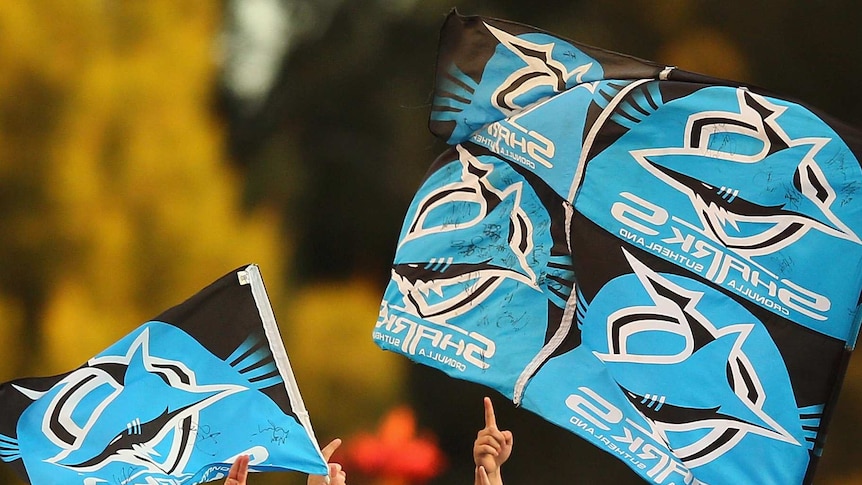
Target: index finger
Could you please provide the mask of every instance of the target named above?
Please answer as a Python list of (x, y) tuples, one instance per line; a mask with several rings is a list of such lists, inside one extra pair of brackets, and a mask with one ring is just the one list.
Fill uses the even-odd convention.
[(483, 466), (479, 466), (474, 470), (476, 471), (475, 476), (475, 485), (490, 485), (490, 480), (488, 476), (486, 471)]
[(489, 397), (484, 397), (484, 408), (485, 424), (486, 428), (496, 428), (496, 420), (492, 402)]
[(322, 454), (323, 454), (324, 460), (328, 462), (330, 458), (339, 446), (341, 445), (342, 441), (340, 438), (335, 438), (329, 443), (321, 450)]

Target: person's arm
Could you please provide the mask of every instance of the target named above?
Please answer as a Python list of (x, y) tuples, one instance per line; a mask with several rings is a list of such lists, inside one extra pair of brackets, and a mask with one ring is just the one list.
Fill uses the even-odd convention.
[(513, 436), (510, 430), (502, 431), (498, 429), (492, 403), (489, 397), (484, 397), (484, 405), (485, 427), (478, 432), (477, 438), (474, 443), (473, 456), (476, 467), (475, 480), (475, 485), (502, 485), (501, 467), (508, 459), (511, 454), (513, 443)]
[(342, 443), (342, 439), (335, 438), (321, 450), (325, 460), (328, 464), (329, 473), (327, 477), (316, 475), (309, 475), (306, 485), (346, 485), (346, 474), (339, 463), (329, 463), (329, 460), (335, 451)]

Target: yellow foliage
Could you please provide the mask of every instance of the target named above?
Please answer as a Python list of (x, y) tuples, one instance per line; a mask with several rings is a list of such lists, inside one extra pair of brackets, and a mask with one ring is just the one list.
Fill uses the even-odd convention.
[[(53, 261), (43, 273), (44, 313), (45, 348), (40, 372), (65, 372), (145, 320), (178, 303), (223, 274), (246, 263), (260, 263), (272, 294), (282, 291), (284, 255), (291, 246), (282, 242), (278, 213), (264, 206), (250, 215), (241, 210), (241, 182), (225, 161), (222, 130), (211, 110), (216, 71), (214, 47), (220, 20), (219, 2), (162, 0), (143, 2), (3, 2), (0, 13), (0, 126), (15, 126), (16, 130), (0, 130), (0, 175), (7, 186), (34, 186), (31, 212), (16, 209), (14, 227), (9, 229), (9, 256), (20, 247), (38, 248), (26, 253), (34, 262)], [(15, 340), (14, 332), (4, 330), (4, 340)], [(21, 114), (39, 122), (24, 125)]]
[[(12, 342), (16, 338), (16, 334), (21, 331), (22, 323), (22, 319), (21, 310), (16, 303), (0, 294), (0, 342)], [(17, 377), (22, 377), (13, 374), (20, 369), (15, 369), (15, 364), (17, 360), (20, 347), (15, 345), (5, 345), (3, 351), (3, 357), (0, 361), (0, 382), (10, 380)]]
[(95, 300), (86, 282), (76, 278), (70, 278), (57, 286), (52, 297), (45, 319), (47, 324), (43, 353), (44, 357), (39, 362), (39, 367), (33, 370), (36, 375), (56, 374), (74, 369), (124, 335), (126, 330), (133, 328), (132, 323), (143, 323), (126, 320), (140, 313), (131, 302), (118, 299), (110, 305), (99, 305)]
[[(62, 1), (44, 2), (0, 2), (0, 162), (0, 217), (4, 222), (4, 237), (0, 239), (0, 262), (6, 271), (0, 278), (0, 341), (6, 350), (0, 368), (2, 379), (55, 374), (72, 370), (146, 320), (179, 303), (228, 271), (248, 263), (260, 263), (272, 296), (283, 292), (284, 261), (292, 246), (283, 242), (277, 211), (263, 206), (250, 215), (241, 208), (241, 181), (226, 161), (222, 128), (212, 110), (218, 56), (213, 52), (219, 29), (221, 3), (204, 0), (149, 0), (145, 2)], [(0, 469), (0, 481), (10, 484), (6, 469)]]

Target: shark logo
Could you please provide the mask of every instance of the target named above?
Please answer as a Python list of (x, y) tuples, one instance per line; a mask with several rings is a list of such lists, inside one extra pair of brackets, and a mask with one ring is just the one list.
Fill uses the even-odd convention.
[[(688, 117), (683, 147), (639, 149), (630, 152), (637, 162), (653, 175), (689, 198), (699, 220), (693, 229), (748, 258), (771, 254), (793, 244), (812, 230), (861, 245), (860, 237), (833, 212), (833, 206), (843, 202), (815, 158), (831, 140), (824, 137), (792, 138), (778, 122), (787, 108), (772, 103), (763, 97), (741, 88), (736, 90), (739, 112), (721, 111), (703, 111)], [(710, 163), (704, 163), (704, 159), (719, 160), (733, 164), (732, 170)], [(733, 181), (743, 181), (750, 186), (735, 187)]]
[[(419, 316), (438, 323), (443, 323), (480, 303), (497, 289), (504, 280), (514, 280), (540, 292), (536, 272), (528, 261), (534, 249), (533, 234), (533, 221), (522, 206), (524, 182), (514, 183), (503, 189), (497, 188), (492, 180), (494, 165), (482, 162), (459, 144), (457, 148), (461, 170), (460, 180), (439, 187), (425, 195), (418, 203), (418, 207), (399, 245), (399, 250), (406, 254), (414, 241), (426, 249), (433, 239), (440, 241), (442, 254), (425, 262), (395, 263), (392, 276), (404, 296), (405, 303)], [(456, 263), (453, 248), (461, 260)], [(459, 234), (468, 234), (465, 239), (459, 238)]]
[(583, 76), (590, 71), (593, 65), (592, 61), (570, 69), (563, 63), (553, 58), (554, 42), (539, 44), (511, 34), (485, 23), (484, 25), (501, 44), (527, 65), (513, 72), (501, 83), (492, 96), (492, 102), (499, 110), (508, 116), (526, 107), (517, 100), (523, 95), (541, 87), (549, 88), (552, 94), (565, 91), (571, 78), (575, 78), (576, 83), (580, 84), (583, 80)]
[(474, 133), (491, 123), (512, 117), (568, 89), (580, 86), (590, 86), (602, 77), (601, 64), (574, 45), (546, 34), (537, 32), (516, 35), (482, 22), (480, 36), (487, 38), (487, 62), (480, 65), (471, 60), (461, 61), (457, 59), (441, 67), (438, 73), (430, 118), (432, 131), (446, 139), (451, 146), (468, 140)]
[[(261, 387), (253, 383), (201, 383), (196, 372), (182, 361), (160, 356), (150, 348), (151, 335), (156, 332), (164, 336), (180, 334), (191, 340), (187, 335), (167, 324), (150, 322), (91, 360), (84, 366), (64, 376), (46, 391), (12, 385), (23, 395), (34, 402), (23, 411), (19, 420), (17, 442), (28, 473), (35, 482), (48, 477), (70, 477), (97, 474), (107, 476), (121, 472), (133, 483), (141, 477), (150, 477), (169, 483), (179, 483), (176, 477), (187, 477), (191, 458), (203, 448), (199, 445), (201, 413), (221, 400), (238, 393)], [(197, 355), (187, 340), (182, 342), (188, 355)], [(260, 381), (268, 383), (272, 380), (266, 377)], [(227, 368), (231, 364), (220, 362)]]
[[(374, 339), (386, 345), (398, 345), (401, 352), (425, 358), (423, 345), (434, 348), (434, 361), (446, 364), (438, 352), (446, 352), (484, 371), (498, 365), (521, 373), (512, 393), (517, 403), (529, 377), (548, 359), (580, 344), (580, 331), (573, 324), (573, 315), (565, 311), (567, 301), (574, 293), (575, 282), (568, 231), (573, 213), (572, 208), (532, 173), (497, 157), (483, 148), (471, 144), (455, 146), (449, 158), (430, 174), (414, 199), (406, 217)], [(510, 329), (520, 330), (523, 350), (513, 359), (492, 362), (495, 335)], [(483, 361), (469, 360), (469, 346), (452, 337), (456, 332), (478, 340)]]
[[(624, 250), (624, 254), (634, 273), (609, 284), (591, 303), (587, 316), (598, 308), (598, 315), (607, 315), (604, 325), (600, 319), (585, 324), (584, 336), (596, 350), (593, 354), (605, 363), (618, 386), (649, 426), (648, 432), (656, 439), (663, 442), (689, 467), (701, 466), (716, 460), (750, 436), (757, 436), (782, 443), (804, 451), (799, 439), (787, 429), (801, 432), (796, 405), (785, 369), (776, 367), (781, 357), (765, 330), (756, 326), (756, 319), (741, 307), (728, 310), (726, 299), (722, 299), (722, 309), (711, 318), (702, 310), (712, 308), (708, 299), (718, 295), (705, 285), (680, 277), (666, 277), (655, 272)], [(619, 304), (627, 291), (622, 285), (632, 285), (634, 277), (645, 292), (645, 298), (639, 296), (637, 304), (620, 308)], [(749, 350), (757, 348), (757, 358), (751, 358)], [(768, 372), (768, 382), (760, 376), (763, 371)], [(764, 356), (768, 357), (768, 368), (763, 368)], [(787, 453), (787, 449), (772, 447)], [(716, 318), (726, 323), (718, 324)]]
[[(195, 431), (202, 410), (226, 397), (248, 389), (236, 384), (198, 384), (195, 372), (182, 362), (158, 357), (151, 352), (149, 343), (151, 326), (145, 326), (134, 338), (125, 352), (102, 354), (90, 360), (87, 365), (69, 374), (48, 392), (37, 392), (22, 388), (17, 389), (32, 399), (48, 403), (31, 411), (42, 415), (41, 433), (57, 452), (44, 458), (44, 462), (79, 472), (94, 472), (114, 463), (126, 464), (139, 473), (152, 473), (158, 475), (182, 475), (195, 446), (197, 435)], [(147, 389), (147, 395), (126, 391), (127, 383), (134, 383), (137, 389)], [(161, 405), (143, 406), (139, 403), (155, 401)]]
[(251, 265), (229, 272), (181, 304), (140, 325), (74, 370), (54, 376), (16, 379), (0, 385), (5, 405), (0, 428), (0, 457), (30, 483), (139, 484), (190, 485), (222, 478), (238, 455), (248, 455), (250, 468), (256, 471), (294, 470), (314, 474), (326, 474), (326, 464), (316, 443), (278, 332), (270, 303), (257, 266)]

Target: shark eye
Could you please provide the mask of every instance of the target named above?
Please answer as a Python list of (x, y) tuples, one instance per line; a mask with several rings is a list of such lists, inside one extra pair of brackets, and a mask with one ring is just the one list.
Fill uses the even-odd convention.
[(796, 189), (806, 195), (817, 199), (822, 203), (826, 203), (830, 195), (827, 189), (828, 183), (820, 178), (825, 178), (822, 173), (815, 169), (813, 165), (809, 164), (803, 164), (798, 167), (794, 174), (793, 180), (793, 184)]
[(715, 188), (715, 187), (711, 185), (704, 182), (701, 182), (701, 185), (707, 189), (710, 190), (714, 190)]
[(166, 385), (172, 386), (178, 383), (187, 384), (191, 382), (192, 378), (187, 370), (177, 365), (173, 365), (162, 363), (151, 363), (153, 368), (152, 373), (162, 379)]
[(753, 404), (757, 404), (761, 401), (762, 395), (758, 386), (753, 377), (754, 373), (749, 364), (737, 358), (728, 362), (726, 367), (728, 383), (735, 394)]

